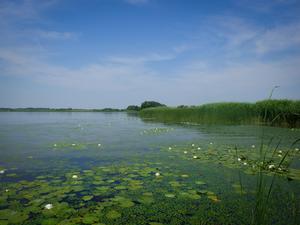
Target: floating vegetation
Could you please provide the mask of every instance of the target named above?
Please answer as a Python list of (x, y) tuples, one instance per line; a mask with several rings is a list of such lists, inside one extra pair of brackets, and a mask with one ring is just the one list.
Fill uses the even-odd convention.
[[(266, 151), (264, 156), (265, 160), (263, 162), (259, 160), (260, 158), (260, 150), (255, 148), (251, 147), (251, 150), (247, 148), (240, 148), (237, 150), (235, 146), (218, 146), (214, 147), (208, 146), (200, 151), (197, 151), (187, 145), (179, 146), (171, 152), (173, 155), (177, 155), (179, 159), (180, 158), (185, 160), (196, 159), (198, 163), (212, 163), (222, 165), (229, 168), (241, 168), (245, 173), (250, 174), (255, 174), (258, 170), (258, 168), (263, 168), (264, 174), (271, 175), (276, 172), (280, 175), (285, 176), (291, 179), (300, 180), (300, 170), (295, 168), (289, 168), (291, 160), (298, 156), (298, 159), (300, 155), (298, 151), (289, 151), (289, 153), (287, 149), (278, 150), (282, 154), (275, 155), (273, 151)], [(286, 159), (280, 166), (278, 166), (280, 162), (282, 157), (286, 152), (288, 152)], [(164, 147), (161, 151), (168, 151), (168, 147)], [(189, 175), (180, 175), (184, 177)], [(184, 156), (181, 152), (185, 152)], [(196, 151), (199, 154), (195, 155)]]
[(118, 212), (114, 210), (112, 210), (110, 211), (106, 214), (106, 217), (109, 219), (116, 219), (122, 216), (121, 215), (119, 212)]
[(167, 193), (166, 192), (165, 197), (170, 198), (175, 198), (175, 194), (169, 193)]
[[(210, 136), (198, 140), (199, 134), (194, 130), (187, 134), (187, 139), (178, 141), (175, 132), (168, 134), (171, 130), (147, 129), (146, 125), (137, 130), (147, 130), (144, 137), (137, 132), (125, 131), (126, 135), (136, 135), (128, 139), (128, 145), (122, 138), (101, 132), (101, 124), (95, 125), (89, 125), (94, 129), (91, 135), (77, 137), (67, 132), (73, 127), (57, 134), (59, 136), (67, 135), (59, 140), (49, 135), (51, 128), (45, 132), (45, 136), (36, 147), (36, 137), (31, 149), (27, 145), (13, 146), (16, 150), (20, 149), (21, 154), (1, 156), (0, 177), (0, 224), (46, 225), (94, 224), (104, 225), (127, 224), (155, 225), (170, 224), (185, 224), (189, 225), (204, 224), (210, 225), (217, 224), (227, 225), (236, 224), (250, 225), (249, 216), (253, 207), (255, 196), (255, 180), (253, 175), (260, 167), (269, 180), (273, 174), (280, 174), (280, 186), (276, 187), (276, 197), (269, 207), (274, 224), (292, 224), (294, 218), (299, 221), (297, 213), (297, 199), (300, 173), (298, 165), (299, 146), (295, 146), (286, 156), (286, 163), (279, 164), (286, 154), (289, 148), (281, 147), (274, 151), (267, 152), (264, 162), (259, 161), (259, 146), (250, 136), (236, 151), (234, 139), (227, 140), (227, 136), (221, 141)], [(113, 122), (109, 127), (105, 125), (105, 129), (115, 129)], [(165, 139), (158, 145), (155, 141)], [(137, 138), (141, 138), (141, 142), (136, 142)], [(87, 133), (89, 126), (84, 126)], [(104, 145), (107, 151), (102, 151)], [(293, 130), (296, 136), (298, 131)], [(176, 132), (181, 129), (176, 127)], [(1, 147), (6, 145), (1, 143)]]
[(85, 195), (87, 196), (83, 196), (82, 198), (84, 201), (88, 201), (92, 199), (94, 197), (90, 195)]
[(174, 130), (174, 128), (154, 128), (150, 129), (144, 130), (139, 134), (144, 135), (159, 135), (170, 132)]
[(88, 145), (83, 143), (57, 143), (53, 144), (53, 150), (65, 150), (63, 151), (68, 150), (83, 150), (87, 149)]

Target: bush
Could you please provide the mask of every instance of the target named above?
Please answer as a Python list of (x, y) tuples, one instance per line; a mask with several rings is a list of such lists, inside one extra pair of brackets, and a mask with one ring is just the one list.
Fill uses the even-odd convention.
[(141, 105), (141, 109), (156, 107), (167, 106), (158, 102), (152, 101), (144, 101)]
[(129, 105), (126, 110), (131, 111), (139, 111), (140, 109), (140, 107), (136, 105)]

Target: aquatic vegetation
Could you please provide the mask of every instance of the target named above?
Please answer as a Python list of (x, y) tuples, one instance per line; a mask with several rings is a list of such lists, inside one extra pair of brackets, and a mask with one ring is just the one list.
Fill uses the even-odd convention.
[[(47, 143), (41, 142), (39, 147), (44, 151), (34, 152), (35, 144), (30, 151), (17, 157), (5, 156), (5, 163), (1, 164), (0, 170), (5, 170), (0, 176), (0, 224), (17, 224), (32, 225), (57, 224), (61, 225), (76, 224), (104, 224), (108, 225), (121, 224), (157, 224), (185, 224), (189, 225), (204, 224), (210, 225), (215, 224), (229, 225), (234, 224), (243, 224), (250, 225), (249, 218), (255, 202), (255, 176), (259, 171), (259, 166), (269, 181), (276, 172), (282, 185), (274, 193), (276, 197), (269, 204), (270, 211), (274, 216), (274, 224), (290, 223), (293, 214), (297, 220), (297, 197), (300, 174), (298, 164), (299, 152), (296, 145), (291, 151), (285, 144), (274, 152), (270, 151), (265, 154), (265, 161), (261, 165), (259, 146), (251, 137), (247, 136), (245, 142), (237, 143), (236, 133), (233, 134), (234, 138), (225, 135), (218, 139), (206, 134), (202, 138), (192, 130), (194, 137), (176, 141), (176, 132), (182, 128), (177, 128), (172, 132), (161, 136), (151, 135), (142, 137), (138, 131), (148, 129), (144, 128), (136, 131), (134, 138), (129, 140), (130, 144), (123, 142), (118, 145), (103, 141), (103, 145), (98, 146), (100, 138), (97, 134), (90, 139), (90, 135), (77, 139), (71, 135), (60, 139), (48, 137), (51, 130), (47, 131)], [(77, 151), (76, 146), (85, 145), (84, 151)], [(238, 182), (237, 172), (241, 172), (240, 176), (243, 182)], [(142, 144), (136, 143), (136, 137), (141, 138)], [(161, 139), (168, 139), (158, 144), (154, 141)], [(106, 152), (101, 150), (105, 143)], [(34, 156), (29, 161), (28, 155)], [(284, 163), (279, 162), (285, 157)], [(297, 135), (297, 131), (290, 131)], [(295, 197), (290, 196), (295, 192)], [(256, 147), (252, 148), (253, 143)], [(70, 129), (74, 128), (73, 124)]]
[(170, 198), (175, 198), (175, 194), (169, 193), (167, 193), (166, 192), (165, 197)]
[(198, 185), (205, 185), (206, 183), (206, 182), (198, 180), (199, 181), (194, 182)]
[(4, 210), (0, 210), (0, 222), (6, 224), (19, 224), (23, 222), (28, 219), (29, 216), (25, 213), (9, 209), (2, 209)]
[[(300, 176), (297, 176), (297, 169), (292, 169), (288, 168), (290, 161), (296, 157), (300, 157), (300, 154), (295, 151), (289, 151), (288, 149), (284, 149), (280, 150), (282, 154), (286, 154), (285, 161), (281, 163), (280, 167), (276, 166), (280, 163), (282, 156), (275, 157), (272, 151), (266, 152), (264, 156), (265, 160), (262, 166), (260, 164), (263, 162), (259, 161), (260, 155), (260, 150), (258, 149), (249, 150), (248, 148), (239, 148), (238, 153), (236, 153), (235, 146), (228, 146), (230, 145), (222, 146), (217, 146), (213, 149), (209, 147), (201, 149), (201, 154), (195, 155), (195, 150), (190, 150), (189, 155), (187, 151), (187, 153), (183, 155), (179, 153), (189, 148), (188, 145), (183, 145), (178, 147), (171, 153), (184, 160), (189, 160), (190, 158), (195, 159), (200, 163), (211, 162), (209, 163), (221, 164), (226, 167), (231, 168), (238, 168), (242, 169), (245, 173), (252, 174), (256, 174), (261, 166), (265, 174), (273, 175), (274, 171), (275, 172), (282, 176), (291, 177), (294, 179), (300, 180)], [(167, 151), (166, 147), (161, 149), (163, 151)]]
[[(150, 128), (152, 129), (144, 130), (141, 132), (139, 133), (142, 135), (159, 135), (164, 134), (170, 132), (174, 130), (174, 128)], [(173, 149), (170, 146), (169, 150)]]
[(94, 224), (98, 222), (99, 220), (99, 218), (93, 213), (88, 213), (90, 214), (85, 214), (83, 218), (82, 217), (82, 222), (85, 224)]
[(67, 143), (69, 142), (65, 143), (63, 142), (61, 143), (57, 143), (53, 144), (53, 150), (83, 150), (87, 149), (88, 145), (83, 143)]
[(110, 211), (106, 214), (106, 217), (109, 219), (116, 219), (122, 216), (121, 215), (119, 212), (118, 212), (114, 210), (112, 210)]
[(267, 99), (269, 100), (259, 101), (255, 103), (243, 103), (233, 102), (205, 104), (198, 106), (193, 106), (181, 108), (169, 107), (161, 107), (149, 108), (139, 111), (139, 115), (143, 118), (151, 118), (157, 121), (177, 123), (193, 123), (204, 124), (202, 123), (214, 124), (218, 123), (223, 124), (259, 124), (263, 122), (269, 124), (282, 126), (299, 127), (300, 125), (300, 101), (286, 100), (275, 100)]
[(90, 195), (85, 195), (87, 196), (83, 196), (82, 198), (84, 201), (88, 201), (92, 199), (94, 197)]

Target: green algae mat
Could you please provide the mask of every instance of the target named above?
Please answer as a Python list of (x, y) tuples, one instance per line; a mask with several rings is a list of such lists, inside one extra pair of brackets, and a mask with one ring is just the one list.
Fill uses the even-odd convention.
[(255, 215), (258, 199), (258, 178), (263, 179), (264, 188), (272, 184), (270, 196), (265, 204), (266, 224), (299, 224), (300, 218), (300, 180), (299, 143), (292, 143), (300, 137), (300, 130), (268, 127), (264, 128), (264, 139), (261, 138), (262, 128), (254, 126), (204, 126), (170, 125), (142, 121), (138, 118), (124, 113), (0, 113), (0, 224), (135, 224), (161, 225), (168, 224), (257, 224)]

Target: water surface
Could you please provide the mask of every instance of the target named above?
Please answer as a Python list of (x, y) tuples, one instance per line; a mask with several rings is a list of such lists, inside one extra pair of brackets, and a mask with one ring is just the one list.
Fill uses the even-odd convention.
[[(92, 113), (44, 112), (40, 113), (30, 112), (1, 112), (0, 117), (0, 182), (0, 224), (160, 224), (251, 224), (256, 200), (255, 194), (257, 177), (255, 173), (255, 156), (261, 143), (262, 127), (254, 126), (192, 125), (173, 125), (141, 120), (138, 116), (123, 113)], [(291, 165), (293, 174), (284, 174), (277, 178), (267, 214), (272, 224), (299, 224), (299, 193), (300, 187), (297, 175), (299, 167), (299, 154), (295, 152)], [(280, 142), (274, 160), (270, 164), (278, 162), (294, 140), (300, 137), (300, 131), (284, 128), (264, 127), (265, 145), (273, 138), (271, 145), (273, 149)], [(270, 180), (274, 171), (270, 170), (266, 174), (266, 183)], [(293, 150), (300, 147), (296, 145)]]

